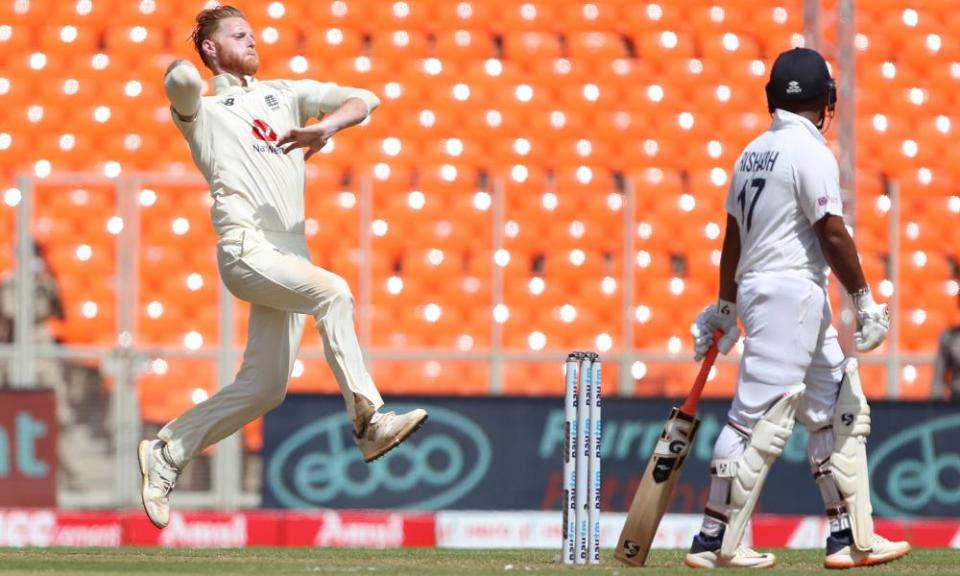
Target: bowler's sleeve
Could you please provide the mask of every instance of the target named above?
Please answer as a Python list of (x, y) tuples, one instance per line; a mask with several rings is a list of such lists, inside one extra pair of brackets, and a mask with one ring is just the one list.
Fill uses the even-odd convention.
[(293, 81), (293, 85), (302, 119), (315, 118), (334, 112), (348, 100), (354, 97), (366, 103), (368, 115), (379, 106), (379, 98), (368, 90), (336, 85), (338, 84), (305, 79)]
[(203, 82), (198, 70), (189, 61), (183, 61), (174, 65), (166, 75), (164, 79), (165, 92), (176, 116), (183, 122), (188, 123), (195, 119), (201, 105), (201, 94), (203, 87)]

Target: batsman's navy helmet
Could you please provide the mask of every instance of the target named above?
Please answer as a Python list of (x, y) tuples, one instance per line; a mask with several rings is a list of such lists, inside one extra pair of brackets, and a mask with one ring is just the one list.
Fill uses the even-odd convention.
[(773, 113), (777, 103), (783, 102), (809, 100), (828, 93), (828, 110), (834, 111), (837, 98), (835, 81), (831, 78), (826, 61), (816, 50), (798, 47), (780, 54), (772, 66), (769, 82), (765, 85), (769, 113)]

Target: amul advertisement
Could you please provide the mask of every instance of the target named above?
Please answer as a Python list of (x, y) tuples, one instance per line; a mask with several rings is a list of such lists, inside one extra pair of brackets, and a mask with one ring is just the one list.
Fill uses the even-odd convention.
[[(366, 508), (420, 510), (559, 510), (562, 500), (563, 403), (561, 398), (430, 397), (393, 399), (386, 408), (400, 412), (419, 405), (431, 413), (428, 423), (406, 443), (373, 464), (364, 464), (356, 447), (340, 396), (290, 395), (280, 407), (265, 416), (263, 506), (269, 508)], [(873, 431), (868, 440), (873, 506), (880, 517), (960, 516), (960, 417), (946, 404), (873, 403)], [(605, 398), (602, 413), (602, 472), (601, 505), (604, 511), (626, 511), (674, 400)], [(784, 454), (772, 469), (758, 508), (760, 512), (786, 514), (821, 514), (822, 504), (806, 459), (807, 431), (798, 424)], [(671, 512), (700, 513), (708, 495), (708, 469), (714, 442), (726, 420), (729, 401), (703, 401), (699, 409), (701, 423), (670, 505)]]

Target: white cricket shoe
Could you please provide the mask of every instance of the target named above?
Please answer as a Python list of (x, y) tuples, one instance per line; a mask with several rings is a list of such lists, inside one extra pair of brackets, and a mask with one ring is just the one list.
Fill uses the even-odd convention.
[(772, 567), (776, 560), (774, 555), (770, 553), (760, 553), (741, 545), (736, 551), (733, 557), (728, 558), (722, 557), (719, 553), (721, 537), (708, 537), (699, 532), (695, 536), (689, 552), (686, 557), (685, 562), (686, 566), (693, 568), (765, 568)]
[(403, 442), (426, 422), (428, 415), (426, 411), (418, 408), (406, 413), (398, 415), (393, 412), (381, 413), (375, 413), (367, 422), (359, 433), (354, 431), (354, 438), (363, 455), (364, 461), (368, 463), (379, 458)]
[(688, 567), (695, 568), (768, 568), (774, 566), (776, 559), (772, 553), (760, 553), (748, 548), (740, 546), (732, 558), (724, 558), (715, 551), (704, 551), (696, 553), (691, 552), (686, 556), (685, 563)]
[(148, 517), (155, 526), (162, 529), (168, 525), (170, 513), (169, 494), (173, 489), (180, 472), (168, 463), (162, 456), (161, 451), (164, 444), (161, 440), (142, 440), (138, 448), (138, 457), (142, 478), (142, 505)]
[(846, 541), (833, 537), (828, 538), (827, 551), (824, 567), (828, 569), (844, 569), (862, 566), (871, 566), (886, 563), (900, 558), (908, 554), (911, 550), (910, 543), (903, 541), (892, 542), (881, 536), (875, 534), (871, 551), (862, 551), (853, 546), (852, 537)]

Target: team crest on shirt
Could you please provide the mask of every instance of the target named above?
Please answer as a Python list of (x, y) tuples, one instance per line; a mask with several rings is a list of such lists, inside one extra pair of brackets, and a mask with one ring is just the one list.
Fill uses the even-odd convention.
[(280, 107), (278, 98), (273, 94), (266, 94), (265, 97), (265, 102), (270, 109), (275, 111), (279, 110)]

